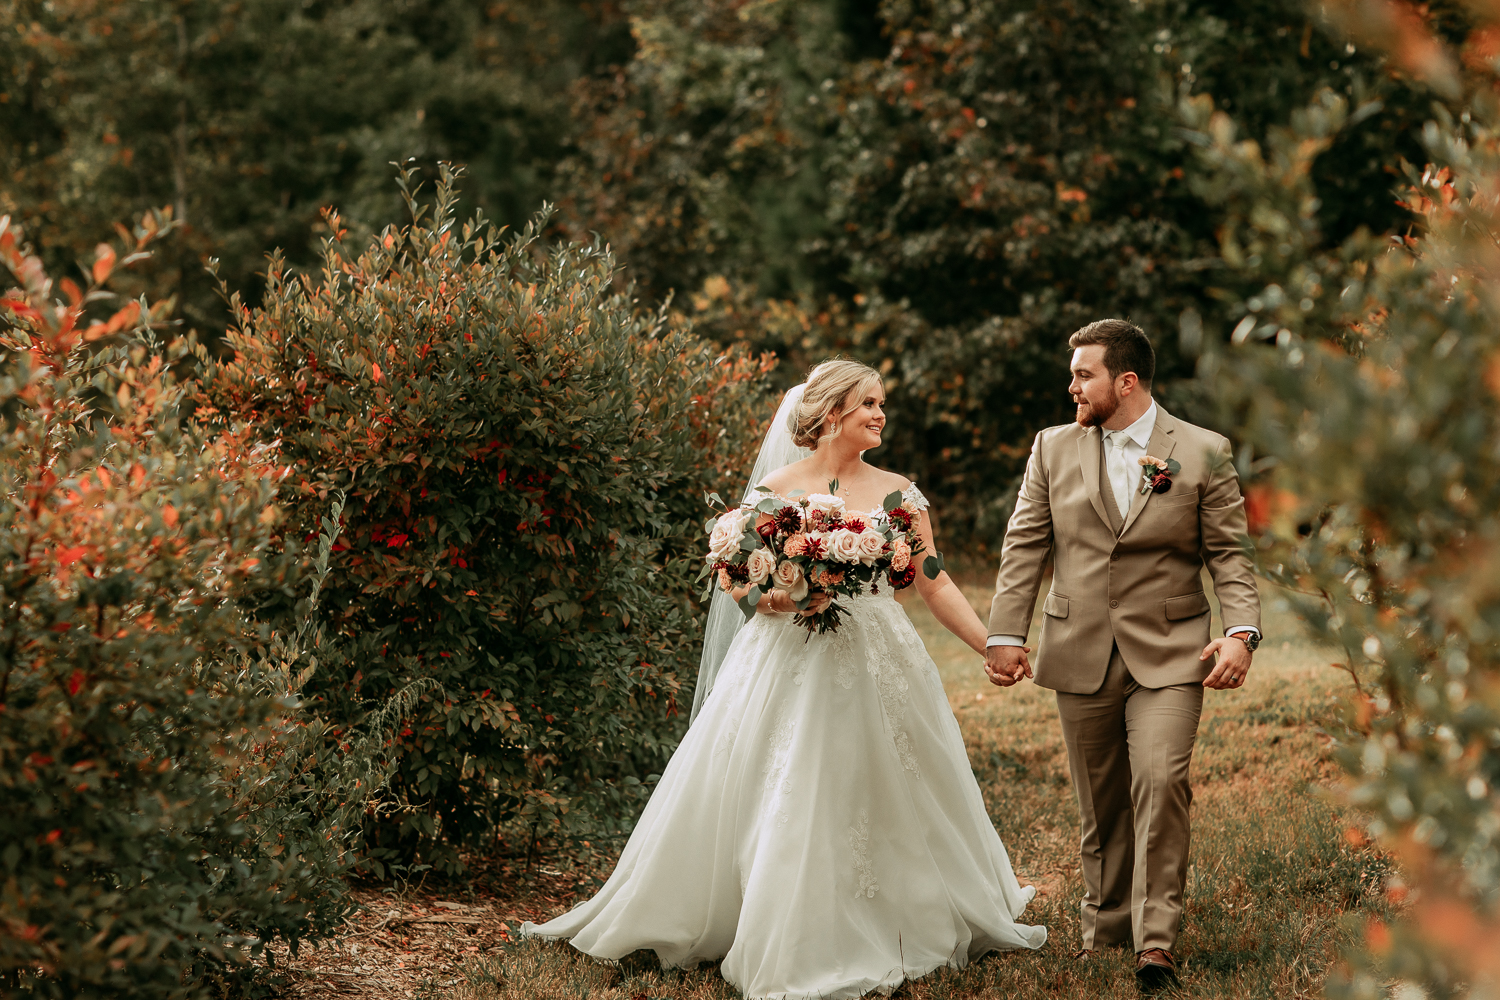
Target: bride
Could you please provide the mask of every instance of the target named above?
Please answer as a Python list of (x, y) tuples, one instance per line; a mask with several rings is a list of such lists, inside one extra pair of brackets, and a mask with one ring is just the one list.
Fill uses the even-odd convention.
[[(524, 934), (566, 941), (591, 956), (613, 961), (639, 949), (653, 949), (666, 967), (722, 959), (721, 974), (748, 997), (840, 998), (893, 990), (904, 981), (944, 966), (961, 967), (990, 950), (1042, 947), (1047, 929), (1016, 923), (1035, 890), (1020, 886), (986, 810), (936, 668), (889, 586), (842, 603), (850, 612), (837, 632), (811, 635), (793, 622), (795, 607), (782, 590), (761, 598), (756, 616), (735, 634), (742, 617), (729, 594), (719, 594), (711, 612), (691, 727), (667, 766), (610, 879), (592, 899), (544, 925), (524, 924)], [(864, 463), (863, 453), (880, 445), (885, 419), (880, 374), (861, 363), (837, 358), (821, 364), (783, 400), (757, 461), (749, 495), (827, 492), (833, 480), (847, 510), (882, 517), (882, 499), (897, 489), (916, 512), (926, 550), (934, 551), (926, 498), (907, 479)], [(915, 585), (938, 620), (983, 657), (987, 631), (946, 573), (933, 580), (918, 572)], [(809, 610), (827, 606), (825, 594)]]

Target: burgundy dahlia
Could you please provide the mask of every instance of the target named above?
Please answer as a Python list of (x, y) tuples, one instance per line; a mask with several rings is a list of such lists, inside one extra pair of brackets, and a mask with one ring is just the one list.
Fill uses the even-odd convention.
[(800, 512), (797, 507), (789, 505), (781, 508), (774, 513), (774, 518), (776, 530), (784, 534), (790, 534), (801, 530), (802, 524)]
[(1162, 494), (1168, 491), (1171, 486), (1171, 479), (1166, 473), (1158, 473), (1151, 478), (1150, 483), (1152, 492), (1156, 494)]

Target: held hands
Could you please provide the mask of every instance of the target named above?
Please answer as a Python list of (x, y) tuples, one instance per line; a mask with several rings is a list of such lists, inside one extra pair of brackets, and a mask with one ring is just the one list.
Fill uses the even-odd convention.
[(997, 645), (986, 648), (985, 672), (991, 682), (997, 686), (1010, 687), (1024, 678), (1032, 678), (1032, 671), (1027, 655), (1032, 648), (1028, 646)]
[(1241, 687), (1244, 683), (1252, 660), (1252, 655), (1245, 642), (1234, 636), (1212, 640), (1200, 654), (1200, 660), (1207, 660), (1217, 652), (1218, 658), (1213, 670), (1203, 682), (1204, 688), (1217, 689), (1232, 689)]

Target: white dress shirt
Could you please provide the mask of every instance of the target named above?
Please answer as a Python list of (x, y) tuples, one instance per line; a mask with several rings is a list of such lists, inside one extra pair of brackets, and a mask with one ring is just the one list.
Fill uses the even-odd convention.
[(1140, 418), (1124, 429), (1103, 432), (1106, 470), (1119, 513), (1123, 518), (1129, 514), (1134, 496), (1142, 480), (1142, 468), (1138, 461), (1147, 456), (1149, 443), (1155, 424), (1159, 407), (1153, 401), (1148, 409)]
[[(1148, 409), (1141, 417), (1123, 429), (1103, 432), (1103, 446), (1105, 450), (1105, 469), (1118, 511), (1122, 517), (1127, 516), (1142, 481), (1141, 459), (1147, 456), (1149, 443), (1156, 421), (1158, 408), (1153, 399)], [(1024, 637), (1008, 635), (991, 635), (987, 641), (987, 646), (1006, 645), (1024, 645)], [(1260, 633), (1254, 626), (1243, 625), (1227, 629), (1226, 636), (1240, 632)]]

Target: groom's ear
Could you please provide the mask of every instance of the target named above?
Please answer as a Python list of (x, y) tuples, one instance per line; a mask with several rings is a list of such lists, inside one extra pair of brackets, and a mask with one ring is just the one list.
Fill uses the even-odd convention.
[(1126, 371), (1117, 376), (1116, 381), (1118, 394), (1123, 397), (1128, 395), (1134, 391), (1141, 387), (1142, 383), (1134, 371)]

